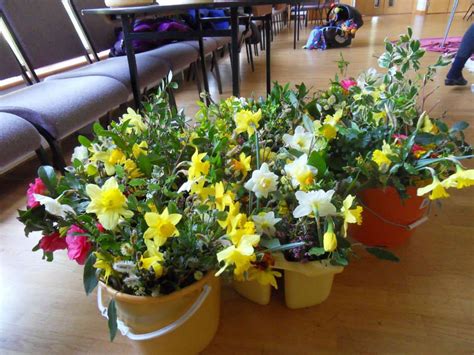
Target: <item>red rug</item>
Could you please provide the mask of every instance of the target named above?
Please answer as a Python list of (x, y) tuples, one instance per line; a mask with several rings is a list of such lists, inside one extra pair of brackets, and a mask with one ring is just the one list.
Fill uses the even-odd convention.
[(463, 37), (448, 37), (445, 43), (445, 47), (440, 47), (440, 46), (444, 38), (430, 38), (420, 39), (421, 47), (428, 51), (434, 52), (438, 52), (448, 54), (454, 54), (458, 51), (462, 38)]

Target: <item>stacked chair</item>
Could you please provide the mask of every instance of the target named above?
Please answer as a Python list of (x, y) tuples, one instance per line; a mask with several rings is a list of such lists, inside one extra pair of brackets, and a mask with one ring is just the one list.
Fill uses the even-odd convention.
[[(48, 160), (43, 147), (48, 142), (56, 169), (62, 170), (66, 166), (60, 143), (63, 139), (94, 122), (127, 103), (132, 97), (127, 57), (108, 58), (104, 53), (116, 42), (116, 30), (121, 24), (102, 16), (81, 16), (80, 11), (85, 8), (103, 7), (103, 0), (44, 0), (33, 6), (30, 0), (0, 0), (0, 12), (11, 31), (16, 45), (27, 59), (33, 78), (37, 78), (37, 69), (80, 57), (86, 65), (44, 78), (39, 82), (32, 81), (26, 72), (19, 66), (6, 43), (1, 43), (2, 65), (0, 69), (1, 78), (23, 75), (27, 86), (0, 96), (0, 174), (36, 153), (43, 164)], [(184, 41), (170, 44), (136, 55), (140, 89), (145, 92), (158, 84), (171, 72), (178, 73), (190, 67), (198, 80), (200, 70), (196, 70), (199, 57), (199, 46), (197, 41)], [(205, 54), (212, 57), (212, 64), (220, 91), (222, 87), (218, 70), (216, 51), (229, 45), (230, 37), (204, 39)], [(75, 28), (71, 17), (78, 22), (85, 37), (82, 41)], [(241, 25), (241, 37), (242, 43), (249, 36), (248, 27)]]

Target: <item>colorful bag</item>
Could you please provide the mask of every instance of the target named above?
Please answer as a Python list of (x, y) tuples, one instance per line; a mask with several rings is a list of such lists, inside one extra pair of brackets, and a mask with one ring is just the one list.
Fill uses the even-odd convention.
[[(185, 32), (191, 30), (189, 26), (178, 21), (159, 19), (144, 19), (142, 20), (135, 20), (133, 27), (133, 32), (137, 33), (158, 32)], [(132, 43), (135, 53), (139, 53), (151, 50), (172, 42), (175, 40), (167, 39), (157, 39), (155, 40), (132, 40)], [(118, 38), (114, 45), (111, 49), (109, 54), (111, 57), (122, 56), (126, 55), (126, 52), (123, 37), (123, 31), (119, 31)]]

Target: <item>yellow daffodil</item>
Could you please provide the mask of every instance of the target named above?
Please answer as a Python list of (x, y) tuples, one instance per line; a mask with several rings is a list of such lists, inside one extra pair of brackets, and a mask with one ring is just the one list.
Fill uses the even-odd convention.
[(126, 159), (125, 154), (121, 150), (117, 149), (107, 151), (103, 152), (95, 152), (91, 157), (91, 161), (99, 161), (103, 162), (107, 175), (111, 175), (115, 174), (115, 166), (118, 165), (123, 164)]
[(387, 172), (392, 162), (387, 156), (387, 154), (382, 151), (377, 149), (376, 151), (375, 149), (372, 155), (372, 161), (373, 161), (377, 164), (380, 171), (383, 172)]
[(219, 263), (223, 261), (226, 263), (216, 274), (218, 277), (228, 266), (234, 265), (234, 275), (240, 276), (251, 267), (251, 262), (255, 261), (256, 257), (254, 253), (254, 247), (259, 244), (260, 239), (260, 235), (244, 235), (237, 245), (232, 245), (218, 253), (217, 254), (217, 258)]
[(335, 138), (337, 135), (337, 131), (335, 127), (329, 124), (324, 124), (320, 129), (320, 134), (326, 138), (327, 140), (331, 140)]
[(443, 182), (443, 186), (448, 187), (455, 187), (459, 189), (466, 187), (473, 186), (474, 184), (474, 169), (464, 170), (458, 165), (456, 165), (456, 173), (450, 176), (445, 180)]
[(111, 264), (103, 254), (99, 252), (94, 252), (95, 258), (96, 256), (96, 261), (93, 266), (97, 269), (105, 270), (104, 271), (104, 280), (107, 284), (109, 276), (113, 273), (113, 268)]
[(127, 174), (130, 179), (138, 178), (142, 176), (143, 176), (143, 174), (139, 169), (134, 161), (130, 159), (127, 159), (124, 163), (124, 168)]
[(189, 180), (193, 180), (200, 177), (204, 175), (205, 177), (208, 173), (210, 168), (210, 163), (209, 161), (203, 162), (202, 160), (206, 155), (206, 153), (199, 153), (197, 149), (196, 149), (191, 159), (191, 165), (188, 171), (188, 178)]
[(449, 195), (445, 189), (445, 188), (438, 178), (439, 177), (433, 176), (433, 182), (430, 184), (424, 187), (420, 188), (418, 188), (417, 193), (418, 196), (422, 196), (430, 192), (431, 192), (429, 198), (432, 200), (449, 197)]
[(145, 231), (144, 236), (145, 239), (153, 239), (156, 245), (159, 247), (166, 243), (167, 239), (175, 236), (179, 236), (179, 232), (175, 226), (181, 221), (182, 215), (178, 214), (169, 214), (167, 207), (161, 214), (152, 212), (145, 213), (145, 220), (149, 228)]
[(256, 228), (254, 222), (247, 220), (247, 215), (240, 213), (232, 219), (231, 223), (232, 227), (231, 231), (228, 234), (233, 244), (237, 245), (243, 237), (242, 236), (255, 234)]
[(239, 134), (240, 133), (247, 132), (250, 138), (255, 132), (255, 130), (259, 128), (259, 122), (262, 117), (262, 113), (260, 109), (255, 113), (248, 110), (243, 110), (236, 113), (234, 118), (236, 125), (235, 133)]
[(233, 223), (235, 217), (239, 215), (240, 209), (240, 202), (234, 202), (236, 203), (231, 203), (229, 206), (229, 210), (227, 214), (227, 216), (225, 220), (218, 220), (219, 225), (229, 233), (232, 231), (233, 227), (232, 223)]
[(278, 289), (277, 280), (276, 282), (276, 277), (281, 277), (282, 275), (281, 273), (270, 268), (269, 268), (265, 270), (261, 270), (258, 268), (252, 268), (249, 272), (249, 280), (254, 280), (258, 282), (259, 284), (264, 286), (269, 285), (273, 286), (276, 289)]
[(328, 252), (332, 252), (336, 250), (337, 246), (337, 239), (335, 233), (334, 233), (332, 224), (330, 223), (328, 227), (328, 229), (325, 233), (323, 237), (323, 246), (325, 251)]
[(147, 247), (147, 251), (143, 254), (140, 260), (140, 268), (148, 270), (152, 268), (154, 272), (156, 277), (162, 276), (163, 272), (163, 268), (161, 262), (164, 260), (163, 255), (159, 250), (159, 246), (155, 245), (157, 244), (150, 240), (144, 240)]
[(436, 125), (434, 125), (430, 118), (427, 114), (424, 114), (423, 119), (421, 130), (423, 132), (427, 133), (431, 133), (436, 134), (438, 131), (438, 129)]
[(348, 195), (343, 202), (343, 205), (341, 209), (344, 219), (343, 229), (344, 231), (344, 237), (348, 237), (347, 236), (348, 223), (356, 223), (361, 226), (362, 222), (362, 213), (363, 209), (361, 206), (357, 206), (355, 209), (351, 209), (354, 201), (355, 197), (351, 195)]
[(233, 201), (233, 195), (231, 191), (225, 192), (224, 184), (221, 182), (214, 184), (214, 193), (216, 208), (220, 211), (224, 211), (225, 207), (230, 205)]
[(123, 115), (120, 121), (121, 123), (125, 121), (128, 121), (128, 126), (126, 130), (126, 133), (133, 133), (138, 134), (146, 130), (147, 126), (142, 116), (136, 112), (131, 108), (127, 108), (127, 113)]
[(120, 190), (116, 179), (112, 177), (108, 179), (102, 187), (92, 184), (88, 184), (86, 187), (86, 194), (90, 197), (91, 201), (86, 210), (87, 213), (95, 213), (99, 221), (104, 227), (105, 229), (112, 230), (118, 225), (120, 217), (129, 218), (133, 217), (133, 212), (126, 209), (127, 203), (126, 197)]
[(343, 113), (343, 111), (342, 109), (338, 109), (334, 115), (327, 115), (324, 121), (324, 124), (330, 125), (334, 127), (337, 125), (342, 117)]
[(317, 173), (317, 169), (309, 165), (308, 164), (308, 157), (305, 153), (293, 162), (285, 165), (284, 169), (286, 173), (291, 179), (292, 184), (294, 188), (300, 186), (304, 190), (305, 187), (312, 184), (314, 181), (314, 177)]
[(251, 169), (251, 156), (247, 156), (242, 151), (239, 156), (239, 160), (233, 159), (232, 158), (231, 166), (234, 171), (238, 174), (240, 174), (244, 176), (242, 177), (246, 177), (248, 173)]
[(132, 148), (132, 152), (134, 157), (137, 158), (141, 155), (147, 155), (148, 153), (148, 145), (146, 141), (143, 141), (139, 144), (135, 143)]

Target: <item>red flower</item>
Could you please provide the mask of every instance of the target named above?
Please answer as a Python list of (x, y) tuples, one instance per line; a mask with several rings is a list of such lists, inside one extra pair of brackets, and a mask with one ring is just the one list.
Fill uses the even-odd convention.
[(38, 194), (42, 195), (47, 191), (46, 187), (40, 178), (36, 178), (34, 182), (30, 184), (29, 183), (29, 187), (27, 191), (27, 207), (32, 208), (36, 207), (40, 205), (36, 200), (34, 196), (34, 194)]
[(104, 233), (106, 231), (104, 227), (103, 227), (101, 223), (96, 223), (96, 226), (98, 230), (100, 233)]
[(55, 232), (50, 235), (47, 235), (43, 236), (39, 243), (39, 247), (46, 252), (53, 252), (57, 250), (67, 249), (67, 244), (65, 238), (62, 238), (58, 232)]
[(427, 152), (427, 150), (423, 147), (417, 144), (414, 144), (412, 147), (412, 152), (415, 156), (416, 158), (420, 158), (421, 156)]
[(87, 237), (87, 236), (80, 234), (85, 234), (86, 232), (77, 226), (73, 224), (67, 233), (66, 240), (68, 251), (68, 255), (69, 259), (74, 260), (79, 264), (82, 265), (84, 264), (90, 250), (92, 246)]

